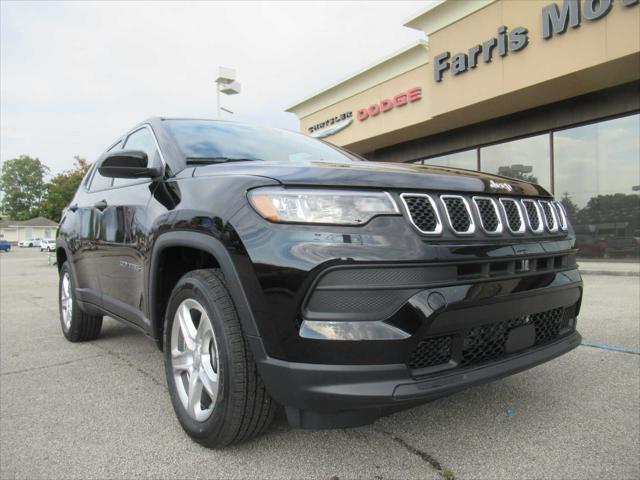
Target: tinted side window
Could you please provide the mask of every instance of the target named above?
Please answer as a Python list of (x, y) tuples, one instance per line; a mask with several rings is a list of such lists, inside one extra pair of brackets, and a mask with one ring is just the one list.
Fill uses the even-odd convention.
[[(148, 157), (149, 165), (152, 165), (159, 160), (156, 157), (158, 154), (155, 142), (152, 133), (146, 128), (142, 128), (129, 135), (124, 146), (124, 149), (129, 150), (140, 150), (145, 152)], [(141, 181), (138, 179), (127, 179), (115, 178), (113, 185), (116, 186), (120, 186)]]
[[(97, 163), (93, 168), (89, 174), (90, 176), (93, 172), (93, 176), (89, 189), (91, 191), (96, 191), (105, 189), (110, 187), (113, 179), (100, 175)], [(121, 148), (122, 142), (120, 141), (107, 150), (107, 152), (119, 149)]]
[(110, 187), (112, 179), (101, 175), (98, 170), (97, 165), (94, 168), (95, 172), (89, 188), (91, 192), (106, 189)]

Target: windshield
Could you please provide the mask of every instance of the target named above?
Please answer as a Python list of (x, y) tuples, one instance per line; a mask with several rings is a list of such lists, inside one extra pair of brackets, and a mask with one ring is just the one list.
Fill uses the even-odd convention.
[(340, 163), (362, 161), (360, 157), (315, 139), (296, 133), (284, 130), (252, 126), (238, 123), (207, 120), (167, 120), (166, 122), (184, 156), (193, 163), (210, 160), (213, 162), (246, 160), (283, 161), (316, 160)]

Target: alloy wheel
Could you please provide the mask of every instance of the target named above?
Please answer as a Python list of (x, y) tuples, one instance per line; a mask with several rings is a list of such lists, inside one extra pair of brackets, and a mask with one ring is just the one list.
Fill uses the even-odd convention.
[(71, 324), (73, 312), (73, 301), (71, 284), (69, 272), (65, 272), (62, 279), (62, 287), (60, 291), (60, 300), (61, 312), (65, 330), (69, 330)]
[(196, 300), (190, 298), (183, 301), (177, 309), (174, 317), (171, 335), (171, 359), (176, 390), (183, 406), (191, 418), (199, 422), (205, 421), (210, 417), (214, 410), (219, 390), (219, 360), (216, 339), (211, 321), (203, 306)]

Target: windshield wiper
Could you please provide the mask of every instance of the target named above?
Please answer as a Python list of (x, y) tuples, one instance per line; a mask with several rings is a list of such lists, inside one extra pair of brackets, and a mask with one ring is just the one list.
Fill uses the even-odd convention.
[(233, 162), (254, 161), (263, 161), (259, 158), (239, 157), (226, 157), (223, 156), (219, 157), (187, 157), (187, 164), (192, 165), (214, 164), (221, 163)]

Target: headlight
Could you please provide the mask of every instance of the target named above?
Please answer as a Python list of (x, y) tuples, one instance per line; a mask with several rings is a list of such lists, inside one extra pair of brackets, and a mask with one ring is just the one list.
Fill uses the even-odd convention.
[(396, 215), (400, 214), (396, 203), (388, 193), (384, 192), (356, 191), (351, 190), (297, 189), (289, 189), (268, 187), (250, 191), (248, 197), (251, 204), (259, 214), (266, 219), (274, 222), (293, 223), (304, 223), (350, 225), (359, 225), (367, 222), (376, 215)]

